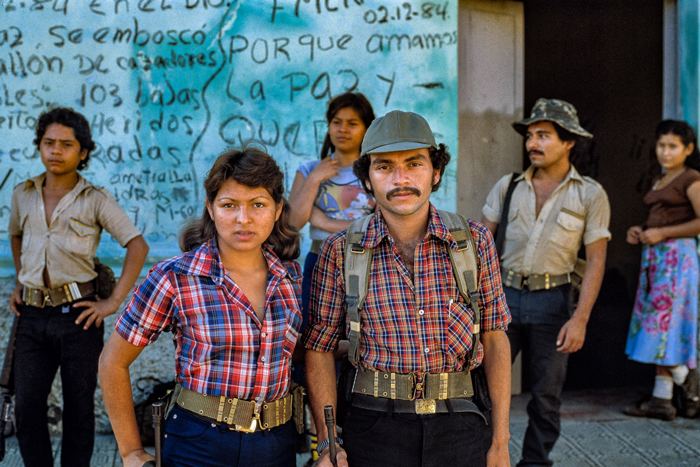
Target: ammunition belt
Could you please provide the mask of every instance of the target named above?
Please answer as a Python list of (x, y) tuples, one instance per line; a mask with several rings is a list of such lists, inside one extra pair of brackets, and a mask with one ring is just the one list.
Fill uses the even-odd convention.
[(176, 401), (178, 406), (208, 422), (227, 425), (230, 430), (252, 433), (257, 430), (270, 429), (284, 424), (292, 418), (292, 395), (290, 394), (276, 401), (259, 403), (223, 396), (209, 396), (183, 388)]
[(433, 374), (422, 374), (422, 381), (419, 381), (419, 375), (414, 373), (402, 374), (366, 371), (357, 370), (352, 392), (379, 398), (383, 398), (412, 401), (419, 398), (441, 400), (447, 399), (471, 397), (474, 393), (471, 375), (469, 371)]
[(41, 308), (47, 306), (58, 306), (76, 301), (95, 292), (94, 280), (83, 283), (79, 283), (73, 282), (53, 289), (24, 287), (23, 292), (23, 301), (28, 305)]
[(531, 291), (544, 290), (571, 283), (571, 274), (569, 273), (559, 275), (543, 274), (533, 274), (525, 276), (512, 270), (502, 268), (501, 272), (503, 285), (520, 290), (526, 287)]

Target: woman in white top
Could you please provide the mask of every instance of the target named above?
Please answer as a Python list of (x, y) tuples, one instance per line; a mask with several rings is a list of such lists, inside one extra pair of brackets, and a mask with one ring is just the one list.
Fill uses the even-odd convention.
[[(298, 168), (289, 196), (289, 200), (292, 211), (290, 220), (292, 225), (299, 229), (310, 223), (309, 231), (312, 242), (311, 248), (304, 261), (302, 291), (302, 332), (308, 322), (311, 284), (312, 275), (322, 241), (335, 232), (346, 229), (354, 219), (373, 213), (375, 205), (374, 198), (366, 192), (353, 172), (353, 164), (359, 157), (362, 142), (366, 131), (375, 117), (371, 104), (363, 94), (350, 92), (338, 96), (330, 101), (326, 114), (328, 125), (328, 131), (322, 147), (320, 160), (315, 160), (303, 164)], [(292, 369), (292, 379), (300, 384), (304, 383), (304, 367), (297, 365)], [(318, 457), (316, 451), (316, 435), (312, 433), (311, 440), (312, 464)], [(339, 350), (338, 355), (342, 354), (344, 350)]]
[(304, 163), (298, 169), (288, 198), (292, 209), (291, 224), (300, 229), (310, 222), (311, 249), (304, 262), (304, 279), (302, 289), (302, 311), (304, 318), (303, 329), (308, 319), (308, 312), (311, 278), (321, 242), (333, 233), (346, 229), (354, 219), (373, 213), (375, 205), (374, 198), (366, 192), (352, 170), (353, 163), (359, 158), (362, 140), (367, 129), (375, 117), (372, 107), (366, 97), (359, 93), (345, 93), (331, 100), (326, 115), (328, 123), (328, 131), (321, 150), (321, 159)]

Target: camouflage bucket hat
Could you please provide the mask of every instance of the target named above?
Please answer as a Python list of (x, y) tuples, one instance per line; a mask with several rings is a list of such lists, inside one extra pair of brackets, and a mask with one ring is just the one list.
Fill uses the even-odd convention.
[(525, 136), (528, 126), (533, 123), (541, 121), (550, 121), (556, 124), (574, 134), (592, 139), (593, 135), (580, 126), (576, 110), (570, 103), (556, 99), (547, 99), (541, 98), (536, 101), (529, 118), (512, 123), (513, 128), (522, 135)]

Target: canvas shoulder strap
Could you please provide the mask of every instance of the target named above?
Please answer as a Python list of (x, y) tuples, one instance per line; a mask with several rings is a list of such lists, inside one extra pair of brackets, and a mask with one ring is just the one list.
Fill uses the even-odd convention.
[(364, 304), (368, 291), (368, 285), (373, 249), (363, 247), (360, 243), (367, 229), (373, 215), (369, 215), (352, 222), (347, 230), (344, 259), (345, 265), (344, 272), (346, 292), (347, 318), (350, 322), (349, 347), (349, 361), (354, 365), (359, 366), (360, 310)]
[(467, 305), (471, 308), (474, 315), (474, 319), (472, 331), (472, 348), (469, 363), (477, 357), (481, 321), (477, 290), (478, 267), (476, 249), (468, 222), (463, 216), (450, 212), (437, 210), (443, 221), (457, 243), (458, 248), (456, 252), (448, 247), (450, 261), (458, 288)]
[(501, 211), (501, 218), (496, 232), (495, 245), (497, 254), (500, 260), (503, 253), (508, 222), (508, 216), (513, 192), (518, 182), (515, 180), (519, 177), (520, 173), (513, 173), (508, 186)]

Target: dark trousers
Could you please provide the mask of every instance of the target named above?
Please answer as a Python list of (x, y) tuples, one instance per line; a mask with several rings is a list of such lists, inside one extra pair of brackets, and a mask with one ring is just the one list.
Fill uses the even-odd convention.
[(25, 465), (29, 467), (50, 467), (54, 465), (48, 426), (47, 401), (56, 372), (60, 366), (64, 406), (62, 419), (63, 427), (61, 465), (67, 467), (89, 467), (94, 443), (94, 394), (97, 382), (98, 359), (103, 346), (103, 327), (92, 326), (87, 330), (74, 323), (82, 309), (76, 309), (62, 306), (41, 308), (23, 305), (18, 325), (14, 358), (15, 380), (15, 412), (19, 447)]
[(504, 287), (507, 303), (513, 319), (506, 333), (510, 341), (512, 361), (522, 350), (525, 364), (529, 365), (532, 397), (527, 406), (529, 420), (523, 444), (522, 457), (518, 467), (553, 465), (548, 456), (560, 434), (560, 418), (561, 394), (566, 376), (568, 355), (556, 351), (556, 340), (561, 328), (570, 317), (571, 311), (570, 286), (566, 285), (552, 289), (532, 292), (527, 289), (519, 290), (509, 287)]
[(165, 429), (165, 438), (163, 448), (163, 466), (170, 467), (294, 467), (296, 463), (294, 436), (296, 432), (292, 421), (278, 427), (253, 433), (244, 433), (228, 429), (202, 420), (176, 406), (169, 414)]
[(349, 465), (367, 467), (446, 467), (486, 467), (486, 455), (492, 441), (492, 426), (481, 415), (467, 412), (463, 413), (423, 415), (409, 414), (392, 414), (350, 407), (343, 430), (344, 448), (347, 452)]

